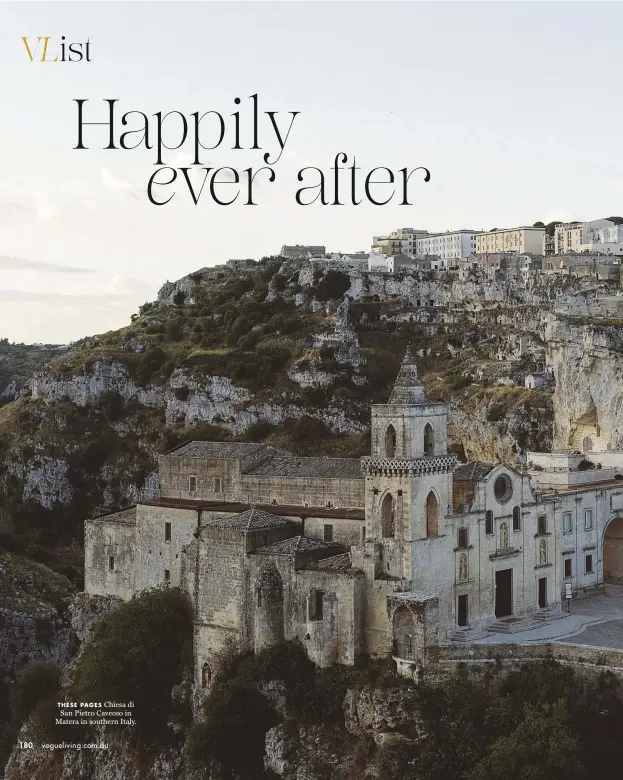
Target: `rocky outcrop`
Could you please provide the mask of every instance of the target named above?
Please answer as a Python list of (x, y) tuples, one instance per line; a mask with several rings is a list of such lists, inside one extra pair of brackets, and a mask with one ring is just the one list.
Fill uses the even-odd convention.
[[(113, 736), (98, 729), (89, 745), (104, 745), (98, 749), (89, 748), (78, 750), (70, 748), (48, 749), (38, 745), (29, 750), (14, 749), (5, 768), (4, 780), (25, 780), (29, 778), (53, 778), (57, 780), (119, 780), (192, 780), (192, 776), (185, 771), (181, 750), (177, 748), (162, 748), (150, 756), (143, 767), (137, 757), (137, 747), (120, 736)], [(19, 740), (28, 741), (28, 724), (20, 731)]]
[(547, 360), (553, 370), (556, 386), (554, 401), (555, 418), (553, 436), (553, 447), (559, 449), (583, 450), (586, 439), (590, 449), (623, 449), (623, 334), (618, 327), (593, 323), (588, 324), (563, 316), (551, 315), (547, 329)]
[(397, 687), (392, 689), (381, 689), (368, 685), (360, 689), (348, 689), (343, 704), (344, 720), (346, 729), (355, 736), (371, 737), (377, 744), (386, 744), (388, 735), (399, 734), (417, 741), (425, 738), (423, 720), (419, 711), (421, 696), (417, 688), (410, 686)]
[(14, 678), (25, 665), (32, 662), (39, 662), (62, 665), (68, 662), (77, 647), (77, 637), (70, 624), (68, 609), (72, 587), (65, 578), (41, 565), (13, 554), (0, 551), (0, 677)]

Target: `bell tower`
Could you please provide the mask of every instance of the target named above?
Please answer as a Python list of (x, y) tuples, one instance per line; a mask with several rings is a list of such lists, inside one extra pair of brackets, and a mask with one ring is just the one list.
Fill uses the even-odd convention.
[(371, 456), (361, 460), (365, 478), (366, 546), (374, 549), (375, 579), (412, 581), (414, 589), (418, 587), (418, 572), (414, 570), (414, 545), (422, 541), (429, 546), (445, 533), (445, 518), (451, 512), (452, 496), (452, 474), (457, 462), (456, 456), (447, 452), (447, 405), (430, 403), (418, 374), (417, 365), (408, 348), (387, 404), (372, 405), (371, 442)]

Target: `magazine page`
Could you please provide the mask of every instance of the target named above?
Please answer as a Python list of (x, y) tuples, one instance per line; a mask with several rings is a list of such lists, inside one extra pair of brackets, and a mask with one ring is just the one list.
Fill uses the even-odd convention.
[(623, 7), (616, 2), (144, 1), (0, 2), (0, 779), (29, 780), (620, 780), (623, 763), (623, 222), (618, 57)]

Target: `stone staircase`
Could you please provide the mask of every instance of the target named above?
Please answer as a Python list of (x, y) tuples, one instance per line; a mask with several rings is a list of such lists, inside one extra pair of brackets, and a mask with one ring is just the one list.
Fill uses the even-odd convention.
[(450, 636), (450, 642), (463, 643), (467, 644), (474, 641), (482, 639), (489, 635), (487, 630), (475, 629), (463, 628), (465, 629), (460, 629)]
[(533, 629), (543, 625), (543, 621), (536, 620), (534, 616), (518, 617), (509, 616), (511, 617), (500, 618), (488, 626), (488, 631), (494, 633), (513, 634)]
[(554, 620), (562, 619), (568, 616), (568, 613), (563, 611), (560, 609), (545, 609), (540, 611), (534, 615), (534, 619), (542, 623), (548, 623)]

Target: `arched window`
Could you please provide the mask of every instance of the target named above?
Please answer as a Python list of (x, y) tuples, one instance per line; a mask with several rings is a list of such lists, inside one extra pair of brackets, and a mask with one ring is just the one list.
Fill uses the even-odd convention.
[(202, 668), (202, 679), (201, 683), (204, 688), (211, 683), (211, 670), (208, 664), (206, 662)]
[(386, 457), (391, 458), (395, 457), (396, 441), (396, 433), (394, 427), (391, 425), (389, 425), (386, 430), (385, 435), (385, 453)]
[(521, 529), (521, 510), (520, 506), (515, 506), (513, 509), (513, 530), (516, 531)]
[(394, 538), (395, 534), (395, 516), (394, 501), (392, 495), (388, 493), (384, 498), (382, 503), (381, 510), (382, 538)]
[(424, 430), (424, 456), (430, 457), (434, 455), (434, 431), (432, 425), (429, 423), (427, 423)]
[(438, 502), (435, 493), (431, 490), (428, 495), (426, 502), (426, 524), (427, 536), (438, 536)]
[(591, 438), (587, 436), (583, 439), (583, 443), (582, 448), (583, 452), (589, 452), (592, 450), (593, 446), (593, 442)]

